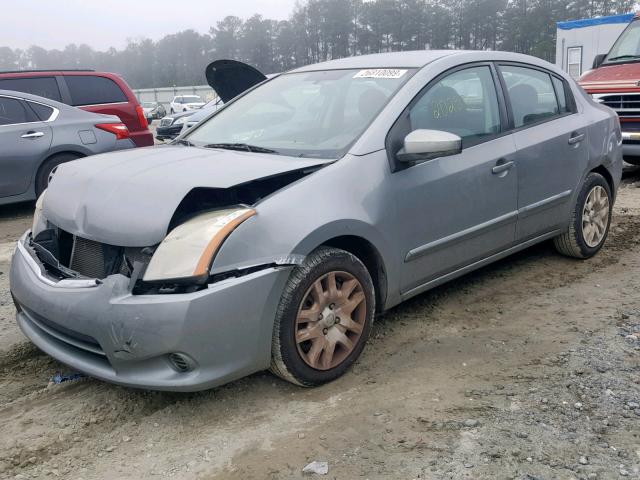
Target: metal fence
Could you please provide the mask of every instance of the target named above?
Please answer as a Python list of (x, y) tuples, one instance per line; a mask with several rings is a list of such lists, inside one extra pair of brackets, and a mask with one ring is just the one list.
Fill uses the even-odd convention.
[(169, 105), (175, 96), (182, 95), (199, 95), (205, 103), (217, 97), (215, 91), (208, 85), (200, 85), (202, 86), (169, 87), (161, 88), (139, 89), (134, 90), (134, 93), (140, 102), (157, 102), (163, 104), (167, 110), (168, 113), (169, 110)]

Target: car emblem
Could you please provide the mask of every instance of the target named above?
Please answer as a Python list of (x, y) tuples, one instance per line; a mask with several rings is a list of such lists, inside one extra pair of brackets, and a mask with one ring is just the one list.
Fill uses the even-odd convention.
[(639, 80), (635, 82), (636, 86), (640, 86), (640, 80)]

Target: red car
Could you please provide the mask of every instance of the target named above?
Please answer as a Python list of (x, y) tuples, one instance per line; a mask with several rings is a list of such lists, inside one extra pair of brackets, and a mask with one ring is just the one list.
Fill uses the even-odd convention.
[(0, 89), (17, 91), (37, 95), (51, 99), (92, 112), (118, 116), (127, 127), (130, 133), (130, 137), (138, 147), (150, 146), (154, 143), (152, 134), (148, 126), (143, 110), (134, 94), (123, 78), (116, 74), (111, 73), (97, 72), (90, 70), (40, 70), (36, 71), (26, 71), (0, 72)]

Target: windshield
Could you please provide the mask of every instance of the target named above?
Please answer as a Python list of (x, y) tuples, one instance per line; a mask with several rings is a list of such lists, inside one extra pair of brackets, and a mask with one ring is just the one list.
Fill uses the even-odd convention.
[(182, 102), (185, 103), (201, 103), (202, 101), (200, 97), (198, 96), (183, 96), (182, 98)]
[(603, 63), (621, 63), (627, 61), (640, 60), (640, 21), (632, 21), (626, 29), (624, 30), (611, 49)]
[(390, 98), (411, 75), (414, 70), (402, 69), (376, 69), (372, 70), (334, 70), (285, 74), (263, 84), (227, 106), (216, 115), (196, 128), (187, 138), (196, 146), (244, 145), (254, 147), (250, 151), (267, 150), (286, 155), (327, 158), (339, 158), (364, 130)]

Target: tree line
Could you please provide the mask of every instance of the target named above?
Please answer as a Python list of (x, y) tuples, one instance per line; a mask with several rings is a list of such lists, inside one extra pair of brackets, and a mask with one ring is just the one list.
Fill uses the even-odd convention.
[(146, 38), (128, 40), (126, 48), (98, 51), (85, 44), (71, 44), (61, 50), (32, 46), (25, 50), (0, 47), (0, 70), (71, 68), (90, 68), (121, 73), (133, 88), (145, 88), (205, 84), (204, 69), (213, 59), (230, 58), (247, 62), (265, 73), (273, 73), (324, 60), (362, 54), (407, 50), (452, 48), (505, 50), (533, 55), (554, 62), (556, 21), (584, 18), (630, 12), (635, 0), (308, 0), (296, 5), (288, 20), (271, 20), (256, 14), (245, 20), (232, 16), (225, 17), (204, 34), (191, 30), (170, 34), (157, 41)]

